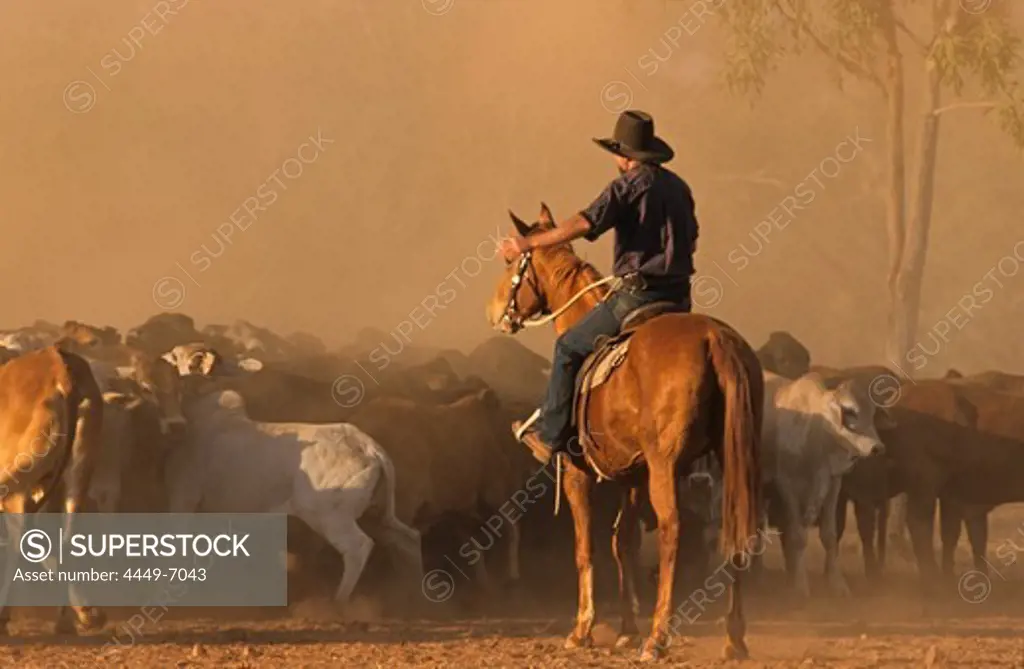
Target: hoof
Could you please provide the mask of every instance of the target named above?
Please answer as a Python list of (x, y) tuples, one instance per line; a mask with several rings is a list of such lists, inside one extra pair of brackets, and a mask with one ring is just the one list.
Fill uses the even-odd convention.
[(632, 648), (636, 646), (638, 642), (638, 635), (634, 634), (620, 634), (615, 641), (615, 648), (619, 649)]
[(744, 660), (749, 659), (749, 651), (744, 643), (737, 645), (731, 642), (727, 642), (723, 648), (722, 655), (723, 659), (728, 660)]
[(94, 608), (87, 611), (75, 624), (75, 629), (78, 634), (82, 634), (101, 630), (105, 625), (107, 621), (107, 617), (104, 611), (98, 608)]
[(664, 655), (664, 651), (655, 643), (648, 641), (644, 646), (640, 655), (639, 660), (641, 662), (653, 662), (659, 660)]
[(569, 650), (585, 648), (590, 648), (593, 644), (592, 637), (588, 636), (581, 639), (576, 636), (575, 631), (566, 638), (564, 645), (564, 648)]

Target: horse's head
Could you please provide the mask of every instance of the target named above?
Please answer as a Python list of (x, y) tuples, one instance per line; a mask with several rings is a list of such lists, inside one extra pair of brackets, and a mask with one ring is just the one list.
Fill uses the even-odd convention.
[[(522, 326), (523, 322), (532, 317), (545, 314), (549, 312), (546, 279), (538, 269), (549, 254), (553, 253), (553, 249), (539, 249), (522, 254), (517, 258), (510, 260), (506, 259), (506, 266), (486, 310), (488, 322), (495, 328), (506, 334), (515, 334)], [(554, 227), (554, 220), (548, 207), (542, 203), (539, 218), (535, 223), (529, 225), (509, 210), (509, 214), (515, 227), (515, 234), (525, 237)]]

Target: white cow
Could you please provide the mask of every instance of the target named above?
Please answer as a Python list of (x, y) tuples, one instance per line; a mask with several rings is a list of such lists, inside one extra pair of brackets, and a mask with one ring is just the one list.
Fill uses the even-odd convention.
[(166, 477), (172, 512), (257, 513), (283, 512), (299, 518), (334, 547), (344, 558), (344, 574), (334, 599), (344, 604), (353, 592), (375, 542), (394, 547), (422, 578), (420, 534), (395, 518), (395, 475), (391, 459), (373, 439), (351, 424), (260, 423), (248, 419), (242, 397), (231, 390), (213, 390), (190, 397), (184, 408), (189, 427), (185, 445), (169, 453)]
[(846, 595), (849, 591), (838, 564), (838, 543), (836, 523), (836, 508), (843, 475), (851, 468), (856, 458), (882, 453), (883, 448), (876, 427), (891, 428), (892, 421), (885, 409), (871, 401), (866, 384), (851, 380), (845, 381), (833, 390), (826, 389), (820, 376), (810, 373), (793, 381), (765, 371), (765, 410), (762, 445), (763, 481), (770, 501), (779, 505), (769, 511), (771, 519), (781, 530), (787, 570), (793, 578), (797, 591), (804, 596), (810, 594), (804, 555), (809, 529), (818, 523), (820, 537), (826, 553), (826, 577), (830, 588), (835, 594)]

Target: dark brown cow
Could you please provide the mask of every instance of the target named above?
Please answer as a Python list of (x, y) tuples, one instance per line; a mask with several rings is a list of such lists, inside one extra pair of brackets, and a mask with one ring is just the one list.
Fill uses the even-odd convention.
[[(31, 513), (40, 510), (73, 513), (81, 509), (85, 501), (100, 448), (103, 423), (103, 403), (99, 388), (88, 363), (81, 357), (54, 347), (47, 347), (17, 357), (0, 367), (0, 485), (4, 510), (11, 514)], [(74, 606), (75, 625), (68, 620), (66, 607), (61, 607), (56, 625), (57, 633), (63, 633), (100, 628), (105, 618), (100, 608)], [(6, 634), (10, 615), (9, 606), (0, 609), (0, 633)], [(42, 495), (37, 503), (31, 495), (41, 487)]]
[[(991, 370), (967, 376), (962, 375), (956, 379), (959, 383), (978, 385), (994, 390), (1022, 395), (1024, 395), (1024, 376), (1011, 374), (998, 371)], [(952, 373), (956, 370), (950, 370)]]
[[(974, 569), (988, 574), (989, 566), (986, 556), (988, 533), (988, 514), (993, 507), (964, 504), (956, 500), (944, 498), (940, 504), (940, 535), (942, 539), (942, 568), (944, 574), (953, 574), (955, 550), (960, 538), (962, 527), (966, 528), (973, 559)], [(950, 369), (944, 377), (954, 383), (979, 386), (1019, 395), (1024, 395), (1024, 377), (996, 371), (989, 371), (966, 376), (954, 369)]]
[(351, 415), (350, 422), (374, 438), (391, 457), (400, 484), (396, 491), (396, 515), (426, 535), (444, 520), (459, 536), (458, 557), (452, 556), (474, 572), (480, 584), (489, 588), (491, 584), (484, 557), (495, 542), (506, 547), (509, 580), (519, 579), (519, 521), (553, 483), (548, 476), (531, 476), (539, 471), (538, 464), (517, 445), (508, 427), (510, 418), (491, 389), (483, 388), (469, 393), (449, 403), (425, 403), (406, 398), (394, 397), (370, 398)]
[(900, 400), (894, 408), (899, 426), (883, 435), (893, 466), (890, 477), (891, 491), (908, 493), (907, 522), (920, 571), (926, 579), (937, 572), (932, 546), (935, 506), (941, 494), (963, 504), (991, 506), (1024, 500), (1024, 489), (1020, 485), (1024, 472), (1024, 397), (995, 391), (978, 385), (952, 383), (942, 380), (922, 380), (904, 387)]

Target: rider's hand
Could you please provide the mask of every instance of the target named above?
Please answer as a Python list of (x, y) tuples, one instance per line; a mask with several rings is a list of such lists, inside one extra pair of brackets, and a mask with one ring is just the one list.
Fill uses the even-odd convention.
[(525, 238), (516, 234), (515, 236), (507, 237), (502, 240), (499, 249), (507, 261), (512, 261), (523, 253), (529, 250), (527, 243)]

